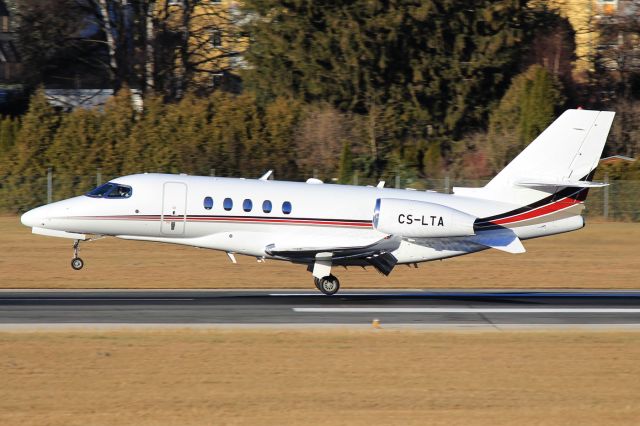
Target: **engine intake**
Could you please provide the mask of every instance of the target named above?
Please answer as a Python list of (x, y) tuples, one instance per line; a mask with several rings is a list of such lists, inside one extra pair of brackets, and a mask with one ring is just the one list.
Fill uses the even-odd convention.
[(374, 210), (373, 223), (374, 228), (383, 233), (405, 237), (423, 238), (438, 237), (455, 237), (475, 235), (474, 224), (476, 217), (455, 209), (437, 204), (419, 201), (387, 198), (389, 199), (378, 199)]

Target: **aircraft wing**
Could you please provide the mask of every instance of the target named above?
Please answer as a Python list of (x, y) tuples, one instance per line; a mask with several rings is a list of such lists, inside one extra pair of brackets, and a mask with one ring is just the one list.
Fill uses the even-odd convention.
[(364, 264), (368, 264), (375, 267), (381, 273), (388, 275), (396, 264), (398, 260), (390, 253), (399, 247), (401, 239), (396, 237), (389, 237), (381, 239), (376, 239), (332, 238), (317, 239), (313, 245), (292, 238), (289, 243), (285, 240), (269, 244), (265, 249), (266, 253), (277, 258), (296, 262), (312, 264), (319, 258), (329, 257), (334, 264), (348, 263), (359, 260)]

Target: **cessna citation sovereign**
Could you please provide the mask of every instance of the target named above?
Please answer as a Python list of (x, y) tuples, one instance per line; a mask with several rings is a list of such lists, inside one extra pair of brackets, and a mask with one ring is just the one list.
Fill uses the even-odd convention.
[(270, 172), (258, 180), (162, 174), (139, 174), (117, 178), (83, 195), (35, 208), (20, 217), (23, 224), (33, 228), (33, 233), (75, 239), (72, 267), (77, 270), (84, 266), (78, 255), (79, 242), (102, 236), (113, 236), (124, 239), (178, 244), (225, 251), (234, 263), (237, 254), (304, 264), (313, 275), (316, 288), (330, 296), (339, 290), (339, 281), (331, 272), (333, 266), (371, 266), (386, 276), (399, 264), (412, 264), (468, 254), (491, 248), (511, 253), (524, 253), (523, 240), (577, 230), (585, 226), (581, 214), (589, 188), (604, 186), (590, 180), (598, 163), (614, 117), (613, 111), (567, 110), (483, 188), (453, 188), (453, 194), (385, 188), (383, 181), (376, 187), (327, 185), (316, 179), (301, 183), (268, 180)]

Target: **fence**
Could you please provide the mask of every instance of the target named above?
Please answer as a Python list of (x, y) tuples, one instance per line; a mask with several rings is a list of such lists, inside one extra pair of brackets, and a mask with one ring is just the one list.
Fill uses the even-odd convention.
[[(586, 203), (585, 216), (601, 218), (607, 220), (640, 222), (640, 181), (620, 181), (609, 181), (609, 186), (590, 190)], [(81, 194), (106, 181), (110, 177), (104, 177), (98, 169), (95, 175), (56, 178), (55, 173), (49, 171), (46, 176), (40, 176), (24, 180), (30, 182), (29, 188), (33, 191), (38, 192), (34, 204), (48, 203)], [(464, 180), (445, 177), (441, 179), (408, 179), (399, 174), (389, 177), (385, 183), (385, 187), (404, 188), (419, 190), (428, 190), (451, 194), (453, 187), (479, 187), (486, 184), (488, 180)], [(363, 186), (377, 186), (380, 181), (367, 178), (362, 178), (355, 174), (351, 183)], [(3, 203), (5, 210), (11, 211), (11, 193), (2, 195), (10, 198)], [(211, 170), (211, 175), (215, 175), (215, 170)]]

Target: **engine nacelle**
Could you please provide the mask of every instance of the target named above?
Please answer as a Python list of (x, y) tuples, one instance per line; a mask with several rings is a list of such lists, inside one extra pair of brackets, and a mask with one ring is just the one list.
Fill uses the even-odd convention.
[(433, 203), (409, 200), (385, 198), (377, 200), (374, 213), (373, 222), (374, 228), (379, 231), (388, 234), (406, 237), (422, 238), (439, 237), (454, 237), (475, 235), (474, 224), (476, 217), (452, 208)]

